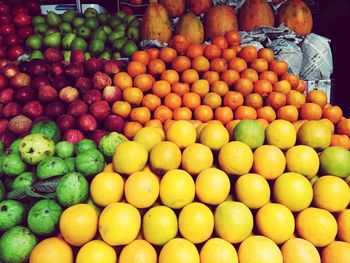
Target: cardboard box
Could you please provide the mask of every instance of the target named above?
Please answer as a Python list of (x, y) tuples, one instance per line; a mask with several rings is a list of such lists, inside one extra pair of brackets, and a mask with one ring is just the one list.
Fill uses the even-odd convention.
[(334, 86), (334, 80), (332, 79), (325, 79), (327, 80), (311, 81), (306, 81), (306, 93), (308, 93), (312, 91), (313, 90), (321, 90), (325, 92), (327, 96), (328, 102), (328, 103), (332, 103), (332, 89)]
[[(52, 11), (58, 14), (63, 14), (65, 11), (70, 10), (76, 10), (77, 12), (77, 5), (75, 4), (57, 4), (55, 5), (41, 5), (41, 12), (42, 14), (46, 14), (50, 11)], [(107, 11), (103, 6), (96, 4), (82, 4), (82, 12), (83, 12), (88, 8), (94, 8), (98, 13), (107, 12)]]

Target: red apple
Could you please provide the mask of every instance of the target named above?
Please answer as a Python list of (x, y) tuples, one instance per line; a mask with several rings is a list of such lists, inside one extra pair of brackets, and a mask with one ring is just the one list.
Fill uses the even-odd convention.
[(78, 78), (74, 86), (82, 93), (84, 93), (93, 88), (92, 82), (90, 78), (85, 77), (81, 77), (79, 78)]
[(123, 118), (117, 115), (110, 115), (106, 117), (104, 121), (104, 128), (108, 131), (114, 132), (113, 131), (117, 132), (122, 133), (124, 128), (125, 122)]
[(7, 64), (0, 68), (3, 75), (7, 77), (7, 78), (11, 78), (12, 77), (18, 73), (20, 72), (19, 67), (13, 63), (8, 63), (10, 64)]
[(47, 62), (50, 63), (60, 62), (64, 60), (64, 57), (62, 52), (60, 48), (55, 48), (49, 47), (51, 48), (47, 48), (44, 53), (44, 57)]
[(50, 85), (50, 81), (48, 77), (44, 75), (37, 75), (39, 76), (34, 76), (31, 80), (31, 87), (38, 90), (40, 86), (49, 85)]
[(59, 91), (59, 98), (63, 101), (69, 103), (70, 103), (78, 99), (79, 95), (79, 91), (75, 88), (71, 86), (67, 86)]
[(71, 63), (67, 65), (65, 69), (65, 72), (68, 76), (73, 78), (74, 79), (78, 79), (80, 77), (84, 76), (84, 69), (82, 65), (78, 63)]
[(8, 14), (10, 11), (9, 6), (2, 1), (0, 3), (0, 14)]
[(101, 121), (105, 119), (110, 113), (111, 110), (108, 103), (105, 101), (96, 101), (98, 102), (93, 102), (89, 108), (90, 113), (94, 116), (97, 121)]
[(11, 63), (11, 61), (7, 59), (3, 58), (1, 58), (0, 61), (0, 72), (3, 73), (3, 70), (2, 70), (4, 66)]
[(122, 96), (122, 93), (120, 88), (115, 86), (108, 86), (103, 89), (102, 97), (103, 95), (103, 100), (107, 101), (109, 103), (113, 103), (113, 102), (121, 100)]
[(94, 88), (98, 89), (102, 89), (108, 86), (112, 85), (112, 81), (110, 77), (106, 74), (99, 71), (95, 73), (93, 77), (93, 84)]
[(14, 97), (15, 101), (23, 103), (23, 102), (27, 102), (35, 99), (36, 97), (35, 90), (30, 87), (21, 87), (23, 88), (16, 89), (14, 95)]
[(75, 118), (73, 116), (66, 114), (64, 114), (59, 117), (56, 122), (59, 128), (62, 133), (70, 129), (73, 129), (75, 125)]
[(4, 133), (7, 129), (9, 121), (5, 119), (0, 119), (0, 134)]
[(118, 60), (112, 59), (110, 60), (109, 60), (104, 64), (104, 68), (103, 69), (104, 73), (108, 74), (109, 75), (113, 75), (117, 73), (122, 70), (123, 66), (123, 62)]
[(76, 100), (70, 104), (68, 108), (67, 113), (73, 116), (74, 117), (78, 117), (83, 114), (86, 114), (88, 112), (88, 108), (87, 104), (83, 101), (79, 99)]
[(129, 6), (124, 6), (121, 8), (121, 12), (122, 11), (128, 14), (128, 15), (132, 15), (134, 13), (133, 9)]
[(29, 26), (24, 26), (26, 27), (21, 27), (18, 31), (17, 33), (19, 37), (20, 37), (24, 40), (25, 40), (29, 37), (34, 34), (34, 32), (33, 28)]
[(18, 35), (16, 34), (11, 34), (7, 36), (6, 36), (5, 40), (5, 44), (9, 47), (13, 46), (18, 45), (22, 42), (21, 41)]
[(44, 111), (44, 108), (42, 104), (38, 101), (27, 101), (29, 102), (25, 103), (22, 109), (24, 115), (25, 115), (32, 119), (35, 119), (43, 115)]
[(0, 142), (1, 140), (4, 144), (5, 148), (8, 148), (12, 143), (13, 142), (19, 137), (17, 136), (13, 133), (9, 131), (5, 131), (4, 133), (0, 134)]
[(6, 89), (1, 89), (0, 92), (0, 103), (4, 103), (5, 104), (11, 102), (12, 102), (14, 95), (14, 90), (11, 88), (4, 88)]
[(28, 87), (29, 87), (31, 83), (31, 79), (30, 76), (25, 73), (22, 73), (20, 72), (18, 73), (12, 77), (11, 77), (9, 81), (10, 85), (11, 86), (15, 88)]
[(25, 51), (23, 47), (19, 45), (14, 45), (16, 46), (12, 46), (8, 49), (7, 53), (7, 57), (11, 60), (14, 61), (16, 60), (25, 53)]
[(79, 50), (72, 50), (70, 59), (71, 61), (72, 62), (77, 63), (81, 63), (85, 62), (85, 53), (83, 51)]
[(7, 53), (7, 50), (5, 46), (1, 46), (3, 44), (0, 44), (0, 55), (0, 59), (5, 58)]
[(103, 67), (103, 65), (102, 60), (97, 58), (92, 57), (86, 61), (84, 67), (86, 72), (91, 75), (98, 71), (100, 71)]
[(77, 125), (79, 129), (80, 130), (86, 132), (94, 130), (98, 129), (97, 128), (97, 124), (96, 119), (92, 116), (94, 115), (88, 114), (84, 114), (80, 116), (79, 117), (77, 120)]
[(21, 135), (26, 133), (31, 129), (32, 123), (31, 119), (23, 115), (19, 115), (14, 117), (9, 121), (8, 126), (8, 130), (16, 134), (17, 135)]
[(8, 80), (4, 75), (0, 74), (0, 90), (6, 88), (8, 84)]
[(11, 20), (12, 19), (10, 14), (8, 13), (3, 13), (5, 14), (0, 14), (0, 24), (3, 25), (10, 24)]
[(98, 145), (102, 137), (108, 134), (108, 132), (104, 130), (95, 130), (88, 133), (88, 138), (92, 140)]
[(62, 89), (67, 86), (69, 86), (71, 85), (71, 81), (64, 75), (59, 75), (61, 76), (54, 76), (52, 79), (52, 84), (57, 91), (58, 89), (58, 91)]
[(84, 139), (84, 135), (81, 131), (74, 129), (68, 129), (64, 134), (63, 139), (64, 141), (68, 141), (72, 143), (72, 144), (76, 144), (77, 143), (83, 139)]
[(31, 60), (29, 65), (28, 68), (28, 74), (32, 76), (35, 75), (45, 75), (47, 72), (47, 64), (45, 60), (39, 59), (35, 59)]
[(55, 101), (50, 103), (45, 106), (44, 111), (45, 115), (51, 118), (55, 119), (64, 114), (65, 114), (66, 110), (66, 106), (63, 102), (59, 101)]
[(100, 91), (95, 89), (91, 89), (93, 90), (88, 90), (83, 96), (83, 100), (86, 104), (90, 105), (94, 102), (103, 100), (102, 99), (102, 95)]
[(14, 117), (21, 114), (21, 106), (16, 102), (8, 102), (3, 108), (2, 112), (2, 116), (5, 118), (9, 118)]
[(22, 27), (31, 25), (31, 17), (28, 15), (24, 13), (17, 13), (13, 18), (13, 20), (14, 24), (18, 27)]
[(49, 66), (49, 73), (54, 76), (58, 76), (62, 75), (64, 71), (64, 67), (62, 63), (61, 62), (57, 62), (52, 64)]
[(16, 31), (14, 25), (10, 24), (3, 24), (5, 25), (1, 25), (0, 28), (0, 35), (7, 36), (11, 34), (14, 34)]
[(34, 0), (26, 0), (25, 4), (30, 14), (34, 15), (39, 14), (40, 14), (41, 11), (40, 4), (38, 1)]
[(44, 86), (40, 86), (38, 90), (38, 94), (37, 97), (39, 101), (47, 103), (47, 102), (51, 102), (57, 100), (58, 94), (57, 90), (50, 85), (42, 85)]

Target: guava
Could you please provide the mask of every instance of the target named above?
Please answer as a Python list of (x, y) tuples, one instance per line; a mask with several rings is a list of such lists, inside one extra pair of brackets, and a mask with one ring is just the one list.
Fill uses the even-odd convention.
[(3, 162), (6, 156), (7, 155), (1, 154), (0, 155), (0, 176), (3, 175), (4, 171), (3, 173), (3, 167), (2, 169)]
[(54, 156), (49, 156), (45, 158), (38, 164), (36, 171), (38, 178), (43, 179), (44, 179), (56, 176), (60, 176), (65, 174), (68, 172), (68, 168), (65, 162), (62, 158)]
[(34, 182), (35, 182), (35, 178), (34, 173), (30, 172), (26, 172), (22, 173), (15, 178), (12, 184), (12, 189), (14, 190), (24, 188), (28, 188), (32, 187)]
[(0, 180), (0, 200), (1, 202), (4, 198), (6, 194), (6, 190), (4, 185), (1, 179)]
[(53, 156), (55, 152), (55, 143), (50, 139), (44, 135), (40, 134), (31, 134), (24, 137), (21, 142), (19, 148), (20, 155), (23, 160), (27, 163), (32, 165), (36, 165), (46, 157), (49, 156)]
[(25, 162), (23, 162), (21, 158), (18, 154), (13, 153), (6, 156), (3, 161), (2, 168), (3, 171), (6, 175), (11, 176), (16, 176), (26, 171), (27, 165)]
[(65, 158), (73, 156), (74, 152), (74, 146), (71, 142), (65, 141), (61, 141), (57, 143), (55, 149), (56, 147), (56, 154), (58, 157)]
[(33, 125), (33, 126), (31, 130), (31, 134), (42, 134), (44, 135), (55, 142), (56, 143), (60, 140), (61, 136), (61, 134), (59, 129), (56, 123), (52, 121), (40, 121)]
[(19, 146), (22, 139), (20, 137), (18, 140), (17, 138), (14, 142), (13, 141), (9, 147), (9, 153), (12, 153), (19, 154)]
[(64, 160), (67, 166), (68, 170), (68, 172), (72, 172), (76, 171), (75, 162), (75, 157), (67, 157), (69, 158), (65, 158)]
[(83, 139), (81, 140), (75, 144), (75, 148), (74, 151), (76, 155), (77, 155), (89, 149), (97, 149), (97, 147), (94, 141), (89, 139)]
[(4, 141), (0, 141), (0, 154), (4, 154), (5, 150), (5, 146), (3, 142)]
[(81, 173), (85, 176), (93, 176), (102, 171), (105, 165), (104, 157), (100, 151), (96, 149), (90, 149), (83, 152), (78, 155), (77, 156), (75, 160), (76, 170)]
[(112, 157), (114, 153), (116, 146), (120, 144), (121, 142), (129, 140), (125, 137), (125, 136), (119, 133), (115, 132), (112, 132), (102, 137), (99, 143), (98, 147), (99, 149), (105, 156)]
[(23, 221), (25, 213), (25, 209), (23, 205), (23, 204), (18, 201), (14, 200), (4, 200), (0, 202), (0, 231), (5, 231), (19, 224)]

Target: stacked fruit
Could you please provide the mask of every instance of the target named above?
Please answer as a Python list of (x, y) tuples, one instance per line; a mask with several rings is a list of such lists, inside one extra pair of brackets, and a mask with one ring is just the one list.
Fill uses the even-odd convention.
[(32, 50), (31, 58), (43, 58), (42, 49), (50, 47), (61, 47), (64, 51), (65, 57), (69, 58), (71, 50), (81, 50), (85, 52), (87, 57), (92, 56), (107, 59), (112, 58), (129, 57), (138, 49), (137, 45), (140, 37), (139, 28), (140, 22), (135, 16), (127, 14), (123, 12), (118, 12), (112, 17), (106, 13), (99, 14), (94, 8), (87, 8), (84, 13), (84, 17), (78, 16), (76, 12), (72, 10), (68, 10), (61, 16), (51, 11), (45, 16), (39, 16), (33, 17), (32, 23), (36, 34), (27, 39), (26, 44), (29, 49)]

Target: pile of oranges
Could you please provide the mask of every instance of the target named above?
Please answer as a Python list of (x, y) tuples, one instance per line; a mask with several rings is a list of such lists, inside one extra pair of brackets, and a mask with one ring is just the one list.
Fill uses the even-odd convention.
[(209, 122), (221, 122), (231, 132), (236, 124), (243, 119), (251, 119), (259, 121), (264, 127), (276, 119), (282, 119), (292, 122), (298, 129), (306, 120), (321, 120), (334, 131), (335, 127), (338, 134), (332, 135), (332, 145), (340, 145), (350, 149), (350, 120), (344, 119), (341, 107), (329, 105), (325, 92), (315, 90), (305, 95), (306, 83), (296, 75), (288, 72), (288, 62), (276, 60), (271, 49), (265, 48), (258, 50), (253, 46), (240, 47), (240, 34), (231, 30), (224, 36), (216, 37), (211, 44), (189, 44), (184, 36), (178, 35), (173, 37), (170, 46), (159, 49), (154, 48), (134, 53), (126, 71), (118, 73), (114, 76), (113, 84), (121, 88), (124, 100), (115, 102), (112, 108), (113, 113), (119, 115), (128, 120), (123, 133), (130, 139), (144, 126), (151, 126), (162, 128), (166, 131), (174, 120), (189, 120), (196, 125)]

